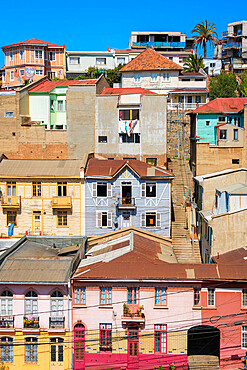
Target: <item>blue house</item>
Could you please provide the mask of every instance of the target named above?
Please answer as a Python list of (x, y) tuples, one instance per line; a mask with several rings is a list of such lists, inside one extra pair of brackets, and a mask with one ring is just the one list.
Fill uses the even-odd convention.
[(90, 158), (87, 164), (85, 172), (85, 225), (86, 235), (100, 235), (115, 230), (132, 226), (164, 236), (170, 237), (171, 219), (171, 181), (173, 177), (172, 173), (164, 169), (136, 160), (105, 160)]

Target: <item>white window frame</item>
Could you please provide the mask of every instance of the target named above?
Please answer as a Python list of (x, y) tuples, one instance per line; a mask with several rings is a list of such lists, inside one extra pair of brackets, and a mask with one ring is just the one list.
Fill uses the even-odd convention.
[(134, 77), (134, 81), (137, 83), (141, 82), (141, 78), (140, 74), (135, 74)]
[(14, 54), (13, 51), (10, 51), (9, 54), (9, 62), (13, 62), (13, 58)]
[(54, 51), (50, 52), (49, 50), (48, 55), (48, 60), (51, 61), (55, 61), (56, 59), (56, 52), (52, 52)]
[(106, 61), (106, 57), (99, 57), (97, 58), (96, 56), (96, 65), (99, 66), (106, 66), (107, 62)]
[(7, 289), (1, 293), (0, 300), (0, 315), (3, 316), (12, 316), (13, 314), (13, 295), (2, 295), (5, 291), (12, 293)]
[(72, 65), (79, 65), (80, 63), (80, 57), (69, 57), (69, 64)]
[(6, 76), (4, 71), (2, 74), (2, 82), (5, 83), (5, 76)]
[[(141, 213), (141, 227), (144, 227), (149, 229), (160, 228), (161, 228), (161, 213), (158, 213), (160, 212), (149, 210), (151, 211), (148, 211)], [(146, 215), (148, 214), (155, 214), (156, 216), (156, 222), (154, 226), (147, 226), (146, 223)]]
[[(55, 71), (49, 71), (47, 72), (48, 78), (50, 78), (51, 79), (57, 77), (57, 72)], [(51, 75), (54, 74), (54, 77)]]
[[(26, 298), (26, 294), (24, 299), (25, 307), (25, 315), (38, 316), (38, 297), (27, 297)], [(27, 307), (27, 303), (30, 304), (30, 310), (28, 311)], [(27, 294), (29, 292), (25, 293)]]
[(163, 73), (163, 81), (166, 82), (170, 82), (170, 73), (166, 72), (167, 73)]
[(24, 51), (25, 50), (21, 49), (19, 51), (20, 60), (23, 60), (24, 58)]
[(36, 69), (35, 71), (35, 75), (43, 75), (43, 70), (41, 69)]
[[(64, 294), (63, 297), (52, 297), (50, 294), (50, 311), (51, 309), (50, 315), (54, 317), (64, 317)], [(59, 293), (63, 294), (62, 292), (58, 291)], [(54, 293), (53, 291), (52, 295)], [(55, 305), (55, 310), (54, 308)]]
[[(96, 211), (96, 226), (97, 228), (101, 228), (105, 229), (108, 228), (112, 228), (112, 212), (106, 210), (104, 211)], [(107, 214), (107, 226), (102, 226), (102, 214), (105, 213)]]
[[(10, 73), (10, 81), (14, 81), (14, 70), (11, 70)], [(12, 79), (12, 75), (13, 73), (13, 77)]]
[[(215, 307), (215, 289), (213, 288), (208, 288), (207, 291), (207, 306)], [(210, 301), (210, 298), (209, 291), (213, 291), (213, 305)]]
[(125, 57), (117, 57), (117, 64), (125, 64)]
[[(35, 49), (35, 59), (40, 60), (44, 59), (43, 56), (43, 50), (37, 49)], [(41, 56), (40, 58), (40, 54), (41, 52)]]
[(151, 82), (157, 82), (158, 80), (158, 73), (152, 73), (151, 78)]
[(243, 349), (247, 349), (247, 326), (242, 326), (241, 329), (241, 348)]

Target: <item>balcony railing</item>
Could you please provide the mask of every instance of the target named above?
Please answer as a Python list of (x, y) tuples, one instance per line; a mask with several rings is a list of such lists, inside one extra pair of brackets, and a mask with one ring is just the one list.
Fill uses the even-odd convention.
[(184, 103), (168, 103), (168, 110), (176, 110), (178, 107), (178, 109), (187, 110), (193, 110), (207, 103), (188, 103), (182, 102)]
[(123, 306), (123, 314), (121, 318), (123, 322), (134, 322), (142, 324), (146, 323), (145, 322), (145, 315), (143, 311), (143, 306), (133, 306), (125, 304)]
[(12, 316), (1, 316), (0, 319), (0, 328), (14, 328), (14, 317)]
[(240, 43), (236, 42), (226, 42), (228, 43), (224, 43), (222, 44), (223, 48), (223, 49), (234, 48), (240, 48), (241, 44), (240, 46)]
[(145, 47), (149, 46), (158, 47), (171, 47), (169, 48), (176, 47), (185, 48), (185, 42), (133, 42), (132, 45), (134, 47)]
[(136, 208), (135, 202), (135, 198), (125, 197), (121, 197), (123, 198), (118, 198), (117, 207), (120, 209), (124, 209), (128, 208), (129, 209), (134, 208), (132, 209)]
[(226, 31), (222, 32), (222, 36), (225, 37), (234, 37), (241, 36), (242, 34), (242, 30), (238, 30), (238, 31), (234, 33), (235, 32), (230, 32)]
[(52, 208), (68, 208), (68, 209), (72, 208), (72, 201), (71, 196), (54, 196), (52, 199)]
[(58, 317), (52, 316), (49, 318), (49, 328), (64, 328), (65, 321), (65, 317), (60, 317), (62, 316)]
[(1, 201), (1, 203), (2, 207), (7, 208), (20, 208), (21, 204), (21, 196), (2, 196)]
[(39, 328), (39, 317), (37, 316), (24, 316), (23, 323), (24, 328)]

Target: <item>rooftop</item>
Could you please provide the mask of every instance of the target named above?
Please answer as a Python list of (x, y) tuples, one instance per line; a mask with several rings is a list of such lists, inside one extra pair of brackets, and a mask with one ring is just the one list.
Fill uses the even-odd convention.
[(24, 45), (24, 44), (33, 45), (46, 46), (52, 48), (52, 47), (59, 48), (64, 48), (64, 46), (59, 45), (48, 42), (34, 38), (23, 41), (19, 42), (5, 46), (1, 47), (2, 51), (5, 48), (7, 48), (15, 46)]
[(215, 189), (217, 190), (222, 193), (222, 192), (226, 192), (230, 194), (247, 194), (247, 185), (245, 184), (240, 183), (236, 183), (225, 187)]
[(247, 171), (247, 169), (245, 168), (241, 168), (231, 169), (232, 168), (220, 171), (207, 174), (194, 177), (194, 181), (195, 180), (199, 182), (203, 181), (210, 178), (225, 175), (230, 174), (235, 172), (244, 171), (244, 172)]
[(85, 173), (85, 177), (107, 177), (112, 178), (116, 176), (119, 172), (121, 170), (126, 166), (133, 170), (139, 177), (148, 177), (152, 178), (153, 177), (168, 178), (172, 179), (174, 177), (172, 173), (166, 170), (159, 167), (152, 166), (144, 162), (137, 160), (108, 160), (92, 158), (88, 161)]
[(88, 85), (94, 85), (96, 84), (98, 80), (96, 79), (90, 79), (86, 80), (59, 80), (53, 81), (47, 80), (43, 81), (39, 84), (29, 90), (29, 93), (47, 93), (57, 87), (62, 87)]
[(147, 48), (141, 53), (128, 63), (121, 68), (120, 72), (142, 71), (155, 70), (182, 70), (183, 68), (169, 59), (163, 56), (151, 48)]
[(133, 94), (150, 95), (157, 95), (157, 94), (149, 90), (142, 88), (139, 87), (135, 88), (104, 88), (104, 89), (101, 93), (101, 95), (129, 95)]
[(244, 108), (244, 104), (247, 104), (247, 98), (217, 98), (202, 106), (196, 109), (189, 113), (219, 113), (223, 114), (230, 113), (237, 113), (241, 112)]

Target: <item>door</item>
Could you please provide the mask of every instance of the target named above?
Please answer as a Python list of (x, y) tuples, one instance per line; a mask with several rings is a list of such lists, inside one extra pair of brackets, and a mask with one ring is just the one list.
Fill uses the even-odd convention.
[(133, 328), (135, 329), (129, 329), (128, 332), (128, 369), (138, 369), (139, 367), (139, 333), (138, 328)]
[(42, 216), (41, 211), (33, 211), (33, 221), (32, 225), (33, 229), (33, 234), (36, 235), (40, 235), (42, 232)]
[(74, 349), (73, 358), (74, 366), (74, 370), (81, 370), (85, 368), (84, 354), (85, 350), (85, 328), (83, 324), (77, 324), (74, 329)]
[(131, 183), (122, 183), (122, 204), (131, 204), (132, 192), (132, 188)]
[(63, 344), (64, 340), (63, 338), (51, 338), (50, 341), (51, 345), (50, 346), (50, 370), (63, 370), (64, 368), (64, 348)]
[(122, 217), (122, 228), (130, 227), (131, 225), (131, 221), (130, 219), (131, 215), (130, 217), (130, 212), (123, 212)]

